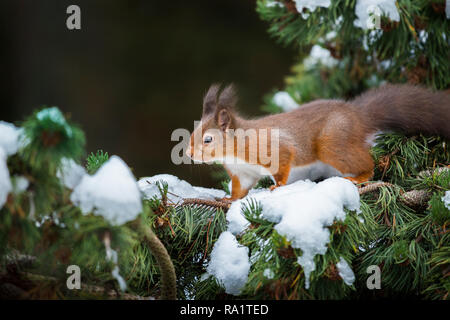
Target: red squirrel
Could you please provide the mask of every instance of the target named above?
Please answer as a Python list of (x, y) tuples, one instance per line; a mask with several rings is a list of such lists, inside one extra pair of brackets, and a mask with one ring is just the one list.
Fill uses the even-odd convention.
[[(365, 182), (373, 177), (374, 162), (370, 153), (371, 143), (377, 132), (400, 131), (409, 134), (421, 132), (425, 134), (438, 135), (450, 140), (450, 94), (443, 92), (435, 92), (419, 86), (386, 84), (376, 89), (372, 89), (350, 101), (334, 100), (318, 100), (304, 104), (289, 112), (265, 116), (257, 119), (245, 119), (235, 110), (237, 99), (234, 87), (230, 85), (221, 90), (219, 84), (211, 85), (204, 98), (202, 119), (199, 126), (193, 131), (186, 154), (195, 161), (206, 162), (222, 162), (232, 181), (231, 200), (239, 199), (245, 196), (261, 177), (268, 175), (276, 182), (272, 189), (300, 179), (314, 180), (334, 176), (342, 176), (357, 184)], [(256, 138), (258, 142), (266, 135), (276, 134), (278, 140), (264, 139), (269, 157), (276, 155), (277, 165), (263, 160), (259, 154), (261, 143), (253, 143), (252, 148), (250, 138), (238, 139), (236, 135), (237, 130), (253, 130), (265, 132)]]

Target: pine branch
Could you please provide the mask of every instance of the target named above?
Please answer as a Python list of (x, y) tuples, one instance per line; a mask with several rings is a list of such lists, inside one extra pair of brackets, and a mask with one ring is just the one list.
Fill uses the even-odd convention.
[[(411, 207), (416, 207), (424, 205), (430, 199), (431, 193), (425, 190), (412, 190), (407, 192), (400, 192), (401, 196), (401, 200), (406, 204)], [(391, 187), (400, 188), (399, 186), (392, 184), (388, 182), (376, 182), (367, 185), (358, 189), (359, 194), (361, 195), (375, 191), (382, 187)]]
[(167, 251), (165, 247), (149, 226), (145, 225), (144, 223), (140, 222), (139, 227), (145, 238), (149, 248), (156, 259), (158, 264), (160, 268), (161, 275), (162, 289), (161, 299), (166, 300), (176, 300), (177, 296), (176, 273), (170, 256)]

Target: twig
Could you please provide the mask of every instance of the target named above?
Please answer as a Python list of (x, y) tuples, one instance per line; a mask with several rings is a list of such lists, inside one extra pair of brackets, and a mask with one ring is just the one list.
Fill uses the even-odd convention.
[(374, 182), (376, 183), (372, 183), (360, 188), (358, 188), (358, 191), (360, 195), (374, 191), (384, 186), (388, 187), (392, 187), (396, 186), (392, 184), (387, 182)]
[(227, 210), (231, 207), (231, 202), (223, 200), (208, 200), (196, 198), (186, 198), (181, 205), (191, 205), (206, 206), (223, 209), (223, 210)]
[[(400, 198), (403, 202), (409, 206), (421, 206), (426, 203), (430, 196), (429, 192), (425, 190), (411, 190), (407, 192), (400, 191)], [(400, 188), (400, 187), (390, 183), (386, 182), (376, 182), (365, 186), (358, 189), (359, 194), (362, 195), (367, 193), (372, 192), (382, 187), (395, 187)]]

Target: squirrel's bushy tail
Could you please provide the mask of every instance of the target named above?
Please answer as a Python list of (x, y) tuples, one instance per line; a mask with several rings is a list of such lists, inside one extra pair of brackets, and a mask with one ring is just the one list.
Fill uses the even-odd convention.
[(434, 92), (430, 90), (419, 86), (407, 85), (397, 85), (387, 84), (375, 89), (370, 90), (362, 95), (354, 99), (351, 103), (358, 107), (358, 111), (362, 114), (362, 118), (367, 120), (367, 125), (373, 130), (389, 131), (392, 130), (399, 130), (408, 134), (422, 133), (433, 135), (440, 135), (450, 140), (450, 93), (442, 91)]

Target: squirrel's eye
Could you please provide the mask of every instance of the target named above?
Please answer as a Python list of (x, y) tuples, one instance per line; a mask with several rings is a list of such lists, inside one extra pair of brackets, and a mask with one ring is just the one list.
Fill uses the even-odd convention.
[(208, 143), (212, 142), (212, 136), (205, 136), (204, 139), (204, 143), (208, 144)]

